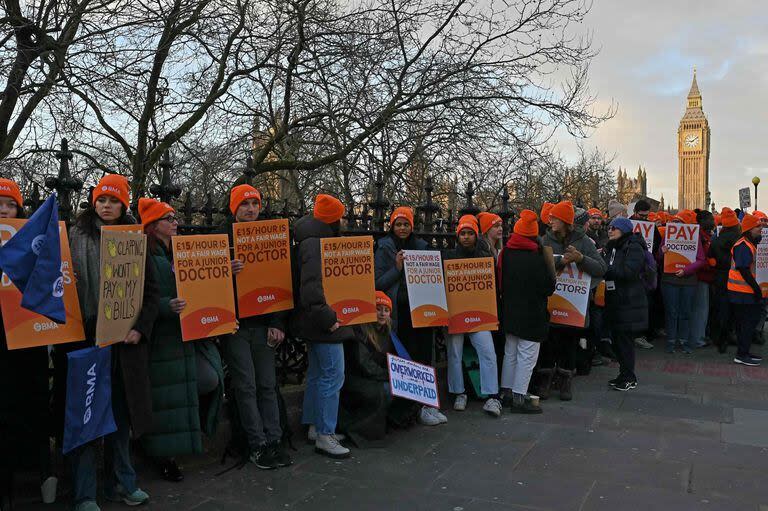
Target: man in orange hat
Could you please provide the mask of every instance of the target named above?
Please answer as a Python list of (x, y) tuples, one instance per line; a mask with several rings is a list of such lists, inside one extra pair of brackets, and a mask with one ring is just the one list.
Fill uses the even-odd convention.
[(729, 299), (736, 325), (737, 339), (738, 348), (734, 363), (750, 366), (758, 366), (762, 361), (762, 357), (749, 353), (754, 333), (759, 323), (763, 307), (764, 295), (756, 279), (756, 255), (757, 246), (760, 242), (762, 229), (759, 218), (749, 214), (745, 214), (741, 222), (742, 234), (733, 247), (727, 286)]
[(710, 255), (715, 261), (714, 271), (713, 290), (714, 311), (712, 316), (717, 319), (711, 322), (712, 328), (711, 336), (720, 353), (725, 353), (727, 349), (729, 334), (731, 330), (731, 307), (728, 297), (727, 286), (728, 276), (731, 265), (731, 251), (734, 245), (741, 235), (741, 227), (735, 212), (731, 208), (724, 207), (721, 212), (721, 228), (719, 233), (712, 241), (710, 249)]
[(598, 208), (591, 208), (587, 210), (589, 218), (585, 231), (587, 235), (595, 244), (600, 253), (608, 241), (608, 234), (604, 227), (604, 221), (602, 213)]

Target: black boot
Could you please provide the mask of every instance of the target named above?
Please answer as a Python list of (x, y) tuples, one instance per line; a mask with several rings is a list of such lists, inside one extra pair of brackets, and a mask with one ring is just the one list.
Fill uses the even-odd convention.
[(537, 372), (537, 382), (536, 393), (541, 400), (547, 400), (550, 395), (550, 391), (555, 372), (554, 368), (550, 368), (548, 369), (539, 369)]
[(574, 374), (574, 371), (557, 368), (560, 381), (559, 390), (560, 388), (560, 401), (568, 401), (572, 400), (572, 382)]

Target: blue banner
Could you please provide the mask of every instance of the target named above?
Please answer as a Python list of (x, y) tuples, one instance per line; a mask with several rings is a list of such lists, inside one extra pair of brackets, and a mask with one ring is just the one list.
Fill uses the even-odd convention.
[(63, 445), (64, 455), (77, 447), (116, 431), (116, 426), (112, 412), (111, 389), (111, 348), (102, 348), (92, 347), (68, 353), (67, 388)]

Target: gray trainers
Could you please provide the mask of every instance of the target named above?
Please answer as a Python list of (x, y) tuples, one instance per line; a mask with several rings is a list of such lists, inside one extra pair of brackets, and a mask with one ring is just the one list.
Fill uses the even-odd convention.
[(448, 422), (448, 420), (446, 416), (438, 409), (429, 407), (428, 412), (432, 414), (434, 416), (439, 420), (441, 424), (444, 424)]
[(634, 339), (634, 343), (638, 348), (645, 349), (649, 350), (654, 348), (654, 345), (647, 341), (647, 337), (643, 336)]
[[(308, 434), (307, 439), (308, 443), (315, 443), (318, 437), (315, 425), (310, 425), (308, 429)], [(340, 442), (346, 439), (345, 435), (339, 433), (333, 434), (337, 439)]]
[(341, 445), (336, 435), (322, 435), (322, 434), (317, 437), (315, 444), (315, 452), (336, 459), (342, 459), (350, 457), (350, 450), (347, 448)]
[(502, 411), (502, 407), (501, 403), (498, 399), (494, 398), (489, 398), (485, 403), (483, 407), (483, 411), (484, 411), (490, 415), (496, 417), (500, 417)]
[(418, 418), (418, 422), (423, 425), (430, 426), (436, 426), (441, 424), (440, 419), (430, 412), (431, 408), (425, 406), (420, 409)]
[(460, 394), (456, 396), (453, 407), (454, 411), (465, 411), (467, 404), (467, 394)]
[(74, 507), (74, 511), (100, 511), (100, 508), (95, 501), (87, 500), (89, 501), (84, 501), (78, 504)]
[(129, 494), (122, 489), (122, 487), (118, 487), (115, 493), (104, 492), (106, 499), (113, 502), (122, 502), (129, 506), (137, 506), (142, 505), (148, 502), (150, 498), (148, 494), (140, 489), (137, 489), (133, 492)]

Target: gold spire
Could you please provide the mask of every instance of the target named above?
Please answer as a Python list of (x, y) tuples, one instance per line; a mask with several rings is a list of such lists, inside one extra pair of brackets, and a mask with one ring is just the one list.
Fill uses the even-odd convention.
[(694, 67), (693, 72), (693, 77), (692, 84), (690, 90), (688, 94), (688, 98), (701, 98), (701, 94), (697, 83), (696, 72), (696, 67)]

